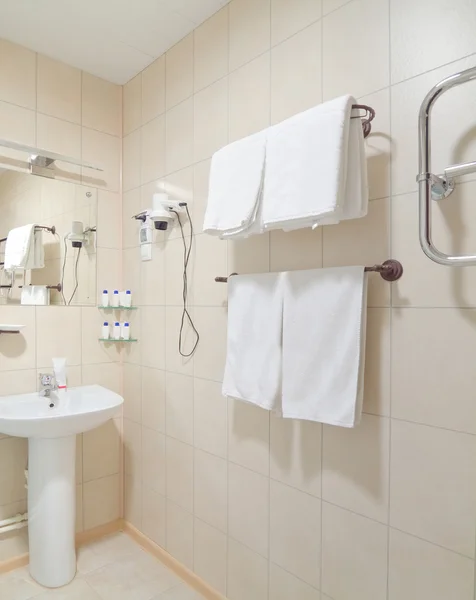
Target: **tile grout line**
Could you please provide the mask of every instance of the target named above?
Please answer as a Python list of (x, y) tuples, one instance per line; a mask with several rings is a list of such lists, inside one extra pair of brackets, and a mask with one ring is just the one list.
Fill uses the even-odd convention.
[[(229, 559), (230, 555), (229, 546), (229, 521), (230, 517), (229, 502), (229, 422), (230, 414), (228, 397), (225, 400), (225, 435), (226, 445), (225, 449), (226, 467), (226, 532), (225, 555), (225, 593), (228, 594), (229, 590)], [(230, 136), (230, 87), (229, 83), (230, 79), (229, 74), (230, 50), (230, 4), (227, 4), (227, 18), (226, 22), (227, 38), (227, 50), (228, 54), (227, 67), (227, 79), (228, 83), (227, 102), (227, 142), (229, 142)], [(229, 253), (227, 248), (226, 258), (227, 270), (229, 275)], [(196, 378), (195, 369), (195, 361), (194, 364), (194, 383)]]
[[(320, 459), (320, 537), (319, 574), (319, 590), (322, 590), (323, 582), (323, 509), (323, 487), (324, 489), (323, 478), (324, 450), (324, 427), (321, 423), (321, 431), (320, 450), (321, 454)], [(321, 85), (321, 102), (323, 101), (324, 95), (324, 19), (322, 3), (321, 4)], [(321, 268), (324, 268), (325, 244), (325, 227), (323, 227), (321, 233)]]
[[(271, 487), (271, 417), (269, 412), (267, 420), (268, 445), (268, 468), (267, 479), (268, 501), (268, 519), (267, 523), (268, 527), (267, 544), (267, 598), (271, 600), (271, 514), (272, 510)], [(271, 45), (272, 29), (273, 7), (273, 2), (269, 1), (269, 38), (270, 42), (268, 67), (269, 73), (268, 106), (268, 126), (271, 126), (272, 120), (272, 107), (273, 103), (272, 92), (272, 87), (273, 57)], [(271, 232), (268, 232), (267, 246), (268, 250), (268, 272), (270, 271), (271, 265), (271, 252), (272, 248), (271, 241)]]
[[(387, 600), (390, 596), (390, 519), (391, 497), (391, 451), (392, 429), (392, 352), (393, 305), (394, 286), (390, 284), (390, 302), (389, 325), (389, 427), (388, 452), (387, 513), (387, 545), (386, 568), (386, 596)], [(391, 142), (389, 150), (390, 156), (389, 175), (389, 192), (390, 192), (388, 221), (389, 221), (389, 238), (387, 246), (389, 250), (390, 256), (392, 256), (393, 250), (392, 227), (393, 229), (393, 201), (392, 197), (393, 187), (392, 175), (393, 171), (393, 161), (392, 144)], [(392, 53), (391, 38), (391, 4), (392, 0), (389, 0), (388, 7), (388, 13), (389, 55), (388, 59), (389, 83), (391, 79)], [(389, 113), (390, 115), (389, 128), (390, 141), (392, 142), (392, 99), (391, 87), (389, 87)]]

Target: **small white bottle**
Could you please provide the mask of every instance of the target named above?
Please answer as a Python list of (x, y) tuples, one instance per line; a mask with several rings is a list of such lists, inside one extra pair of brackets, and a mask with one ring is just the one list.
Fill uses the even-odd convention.
[(121, 329), (121, 333), (122, 339), (127, 340), (131, 339), (130, 338), (130, 324), (127, 322), (126, 322), (122, 324)]
[(119, 322), (115, 322), (114, 324), (113, 331), (113, 339), (116, 340), (120, 340), (121, 330), (120, 324)]
[(102, 306), (104, 307), (108, 307), (109, 305), (109, 297), (108, 290), (103, 290), (102, 295)]
[(129, 308), (132, 306), (132, 299), (131, 290), (126, 290), (124, 295), (123, 306)]
[(112, 307), (116, 308), (119, 307), (119, 292), (118, 290), (114, 290), (112, 300)]
[(109, 339), (110, 333), (109, 327), (109, 323), (108, 322), (104, 322), (102, 328), (102, 339)]

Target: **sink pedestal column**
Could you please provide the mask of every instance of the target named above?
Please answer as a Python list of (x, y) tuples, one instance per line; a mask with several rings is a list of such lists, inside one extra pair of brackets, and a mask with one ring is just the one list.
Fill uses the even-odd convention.
[(75, 475), (76, 435), (71, 435), (66, 437), (54, 438), (29, 438), (29, 470), (28, 494), (30, 574), (37, 582), (46, 587), (54, 588), (66, 585), (73, 579), (76, 573), (75, 529), (76, 479)]

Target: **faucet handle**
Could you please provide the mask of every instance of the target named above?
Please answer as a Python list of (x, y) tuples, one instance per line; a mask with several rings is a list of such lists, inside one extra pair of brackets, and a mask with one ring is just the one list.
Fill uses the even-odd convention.
[(40, 383), (42, 387), (47, 387), (53, 389), (55, 388), (55, 384), (56, 384), (54, 376), (55, 375), (49, 374), (40, 373), (39, 376)]

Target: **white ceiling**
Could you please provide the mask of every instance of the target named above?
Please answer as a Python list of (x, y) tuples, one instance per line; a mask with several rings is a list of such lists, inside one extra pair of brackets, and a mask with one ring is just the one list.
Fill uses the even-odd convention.
[(0, 37), (19, 44), (115, 83), (124, 84), (229, 1), (225, 0), (0, 0)]

